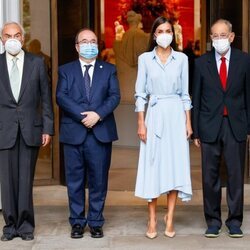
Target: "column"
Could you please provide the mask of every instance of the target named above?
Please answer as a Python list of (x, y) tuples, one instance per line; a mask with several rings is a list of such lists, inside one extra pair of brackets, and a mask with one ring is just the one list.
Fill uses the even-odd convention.
[[(2, 27), (5, 22), (11, 21), (20, 22), (20, 2), (22, 1), (16, 0), (0, 0), (0, 27)], [(4, 53), (4, 49), (1, 40), (0, 42), (0, 53)]]
[[(2, 27), (3, 23), (4, 14), (3, 7), (3, 0), (0, 0), (0, 27)], [(0, 54), (3, 53), (4, 50), (3, 47), (1, 40), (0, 41)], [(0, 208), (1, 206), (1, 200), (0, 202)]]

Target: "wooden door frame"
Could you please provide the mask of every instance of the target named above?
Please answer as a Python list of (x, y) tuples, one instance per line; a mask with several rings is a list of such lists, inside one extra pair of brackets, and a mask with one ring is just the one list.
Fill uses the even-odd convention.
[(52, 99), (54, 114), (55, 133), (53, 137), (52, 144), (52, 177), (47, 179), (37, 179), (34, 181), (34, 185), (51, 185), (60, 184), (60, 156), (59, 133), (59, 109), (57, 105), (56, 104), (56, 97), (55, 97), (57, 81), (58, 77), (58, 37), (57, 14), (57, 0), (51, 0), (50, 2), (51, 32), (51, 41), (52, 75)]

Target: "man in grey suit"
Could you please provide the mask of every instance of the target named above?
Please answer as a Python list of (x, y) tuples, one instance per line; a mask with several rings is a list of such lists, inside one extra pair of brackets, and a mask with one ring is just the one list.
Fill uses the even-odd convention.
[(14, 22), (10, 22), (3, 25), (1, 32), (1, 39), (4, 45), (6, 52), (0, 55), (0, 160), (1, 164), (0, 169), (0, 177), (2, 201), (2, 208), (4, 219), (6, 224), (3, 229), (2, 241), (8, 241), (18, 236), (25, 240), (32, 240), (34, 237), (34, 230), (35, 226), (33, 206), (32, 191), (35, 167), (39, 149), (42, 144), (43, 147), (49, 144), (54, 131), (53, 126), (53, 114), (51, 98), (51, 89), (48, 83), (46, 68), (42, 58), (26, 52), (22, 50), (24, 39), (24, 31), (22, 26)]

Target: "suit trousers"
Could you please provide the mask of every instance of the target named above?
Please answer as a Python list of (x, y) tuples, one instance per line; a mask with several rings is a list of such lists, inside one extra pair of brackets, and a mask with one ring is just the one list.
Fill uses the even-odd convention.
[(221, 194), (220, 167), (220, 163), (222, 155), (223, 154), (225, 161), (227, 176), (227, 194), (228, 216), (226, 222), (227, 226), (235, 225), (240, 227), (242, 223), (243, 217), (244, 174), (245, 157), (246, 145), (246, 141), (238, 142), (233, 135), (228, 117), (224, 117), (222, 123), (220, 131), (216, 142), (212, 143), (201, 142), (202, 162), (202, 170), (203, 192), (204, 212), (206, 221), (208, 226), (217, 226), (221, 227), (222, 223), (221, 218)]
[(26, 145), (19, 128), (15, 145), (9, 149), (0, 150), (0, 163), (1, 161), (0, 170), (1, 193), (2, 203), (2, 210), (4, 218), (6, 224), (3, 229), (3, 234), (20, 235), (24, 233), (33, 233), (35, 226), (33, 204), (33, 183), (35, 167), (38, 155), (39, 147), (31, 147)]
[[(64, 150), (65, 172), (69, 201), (70, 214), (69, 221), (71, 225), (79, 224), (84, 227), (87, 224), (92, 227), (99, 226), (103, 226), (104, 222), (103, 211), (107, 192), (108, 182), (108, 174), (110, 166), (111, 158), (112, 143), (103, 143), (97, 140), (93, 132), (88, 132), (88, 133), (83, 143), (79, 145), (64, 144)], [(85, 216), (85, 189), (86, 183), (88, 184), (89, 198), (89, 202), (87, 218)]]

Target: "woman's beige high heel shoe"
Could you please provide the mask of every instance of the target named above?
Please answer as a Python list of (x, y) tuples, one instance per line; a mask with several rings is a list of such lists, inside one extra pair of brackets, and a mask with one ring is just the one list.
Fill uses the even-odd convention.
[[(153, 239), (157, 237), (157, 231), (153, 232), (151, 232), (151, 233), (147, 231), (146, 233), (146, 237), (150, 239)], [(148, 228), (149, 226), (149, 221), (148, 223)]]
[[(167, 232), (167, 228), (164, 233), (165, 236), (171, 238), (172, 238), (176, 235), (175, 231), (169, 232), (168, 230)], [(167, 227), (167, 215), (164, 216), (164, 221)]]

